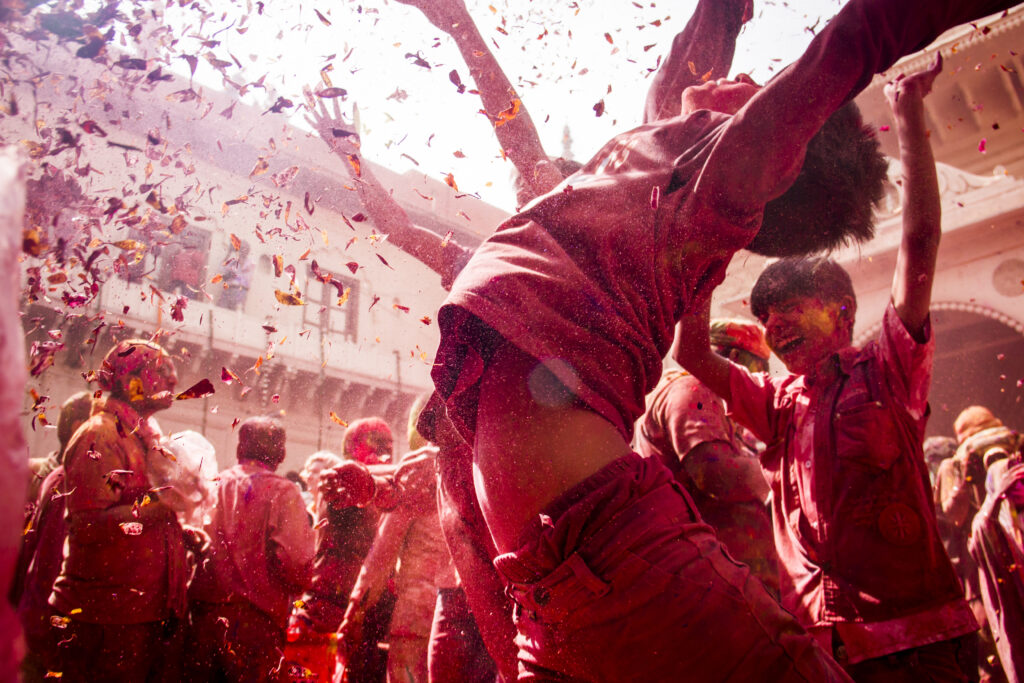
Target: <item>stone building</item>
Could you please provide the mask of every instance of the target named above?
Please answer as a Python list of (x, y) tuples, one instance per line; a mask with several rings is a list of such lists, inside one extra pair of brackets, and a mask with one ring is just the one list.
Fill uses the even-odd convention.
[[(95, 297), (78, 307), (74, 299), (83, 287), (74, 277), (63, 283), (53, 262), (40, 266), (44, 293), (22, 307), (27, 345), (56, 341), (63, 345), (51, 367), (29, 381), (29, 387), (48, 399), (34, 410), (27, 396), (24, 424), (32, 455), (43, 455), (57, 444), (54, 430), (35, 419), (41, 411), (54, 423), (59, 403), (73, 392), (91, 387), (82, 379), (116, 339), (166, 332), (163, 342), (178, 361), (180, 391), (208, 378), (216, 391), (210, 397), (180, 401), (157, 417), (165, 432), (196, 429), (214, 444), (221, 467), (234, 463), (235, 422), (253, 414), (281, 414), (288, 432), (288, 457), (282, 469), (298, 469), (309, 454), (320, 449), (339, 451), (344, 422), (371, 415), (384, 416), (396, 433), (396, 450), (404, 452), (407, 411), (416, 396), (430, 389), (429, 368), (437, 342), (435, 315), (444, 294), (437, 275), (387, 242), (364, 214), (343, 165), (317, 136), (292, 126), (285, 115), (244, 105), (234, 92), (203, 89), (180, 78), (149, 83), (143, 71), (127, 72), (78, 58), (60, 46), (43, 53), (29, 46), (24, 50), (46, 67), (33, 92), (43, 130), (62, 127), (80, 137), (78, 157), (66, 170), (77, 175), (90, 196), (106, 200), (92, 216), (64, 215), (65, 233), (92, 252), (105, 249), (94, 262), (108, 272)], [(418, 225), (473, 246), (505, 217), (499, 210), (419, 173), (396, 174), (365, 161)], [(30, 112), (0, 120), (0, 136), (9, 141), (40, 141)], [(338, 283), (324, 283), (313, 275), (313, 261)], [(24, 279), (41, 263), (30, 257), (23, 262)]]

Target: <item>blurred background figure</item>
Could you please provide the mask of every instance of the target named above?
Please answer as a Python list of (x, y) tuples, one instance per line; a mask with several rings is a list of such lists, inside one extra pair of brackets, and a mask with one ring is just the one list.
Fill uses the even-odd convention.
[[(770, 517), (766, 502), (769, 491), (757, 457), (761, 446), (750, 433), (727, 416), (724, 401), (690, 374), (680, 370), (669, 370), (648, 399), (648, 411), (638, 424), (635, 447), (642, 456), (659, 458), (692, 497), (704, 521), (715, 529), (720, 540), (734, 558), (748, 565), (773, 594), (778, 596), (778, 563)], [(767, 372), (770, 350), (765, 342), (763, 329), (755, 323), (741, 320), (714, 319), (710, 324), (711, 343), (716, 353), (755, 372)]]
[[(374, 539), (381, 517), (380, 505), (375, 499), (376, 485), (367, 467), (382, 468), (381, 477), (393, 470), (380, 464), (390, 462), (394, 436), (384, 419), (372, 417), (352, 421), (342, 440), (342, 457), (323, 451), (312, 454), (303, 469), (315, 521), (315, 554), (312, 584), (297, 603), (289, 623), (286, 663), (290, 669), (306, 669), (327, 678), (334, 675), (336, 659), (335, 635), (344, 617), (349, 598)], [(378, 646), (386, 632), (394, 604), (394, 594), (388, 591), (368, 613), (363, 654), (346, 672), (350, 683), (383, 681), (386, 674), (386, 655)], [(387, 495), (388, 507), (395, 496)]]
[[(393, 581), (396, 601), (386, 634), (387, 649), (387, 681), (391, 682), (427, 682), (429, 642), (439, 582), (452, 583), (444, 577), (451, 573), (450, 556), (441, 531), (436, 504), (436, 480), (431, 468), (423, 470), (431, 475), (405, 479), (400, 486), (401, 496), (397, 507), (383, 515), (372, 546), (359, 574), (339, 634), (339, 649), (349, 656), (345, 664), (354, 663), (365, 640), (367, 618), (372, 608), (388, 590), (388, 583)], [(436, 456), (436, 449), (429, 445), (407, 454), (405, 460)]]
[(42, 681), (48, 672), (59, 669), (55, 658), (59, 632), (51, 626), (50, 618), (56, 614), (48, 601), (54, 582), (60, 573), (67, 530), (65, 516), (64, 453), (72, 436), (89, 417), (92, 405), (92, 395), (86, 390), (75, 394), (62, 404), (57, 426), (59, 448), (46, 457), (30, 460), (30, 469), (33, 473), (29, 486), (30, 496), (36, 491), (35, 497), (29, 499), (31, 511), (26, 522), (10, 597), (11, 603), (17, 607), (26, 643), (26, 653), (21, 665), (22, 681)]
[(196, 431), (188, 430), (173, 434), (162, 443), (164, 452), (152, 457), (149, 463), (149, 478), (153, 488), (163, 489), (162, 499), (177, 513), (181, 524), (201, 528), (205, 525), (205, 516), (212, 506), (214, 497), (212, 483), (217, 475), (217, 463), (215, 449), (210, 441)]
[(1021, 461), (1019, 436), (1016, 443), (1016, 453), (996, 460), (989, 469), (993, 485), (980, 511), (975, 518), (968, 547), (979, 571), (980, 592), (991, 634), (1006, 678), (1011, 681), (1020, 681), (1024, 675), (1024, 523), (1024, 465)]
[(309, 456), (305, 463), (300, 475), (306, 486), (306, 491), (311, 495), (311, 512), (318, 523), (321, 517), (318, 512), (322, 499), (320, 492), (320, 478), (323, 471), (340, 465), (343, 461), (341, 457), (329, 451), (318, 451)]
[(957, 442), (954, 438), (946, 436), (933, 436), (926, 439), (923, 445), (925, 460), (928, 469), (931, 482), (934, 487), (937, 480), (938, 471), (943, 462), (949, 459), (955, 454), (957, 447)]
[(236, 466), (221, 472), (210, 521), (205, 528), (211, 544), (197, 570), (190, 589), (190, 626), (187, 642), (187, 679), (194, 681), (225, 680), (249, 682), (277, 680), (291, 603), (310, 585), (315, 544), (301, 495), (290, 481), (274, 473), (285, 457), (285, 431), (278, 419), (255, 416), (244, 421), (239, 428)]
[(253, 264), (249, 256), (250, 248), (249, 243), (241, 242), (237, 253), (232, 255), (226, 262), (222, 273), (223, 281), (223, 287), (218, 294), (217, 301), (218, 306), (234, 310), (244, 310), (247, 296), (252, 280)]
[(971, 439), (980, 434), (982, 439), (993, 430), (1004, 430), (1003, 422), (984, 406), (968, 406), (953, 421), (957, 447), (953, 456), (941, 461), (936, 472), (934, 491), (937, 520), (945, 548), (963, 585), (966, 598), (980, 626), (977, 659), (980, 675), (996, 681), (1004, 680), (996, 655), (996, 647), (982, 598), (978, 566), (968, 547), (973, 522), (986, 498), (986, 469), (982, 453), (972, 445), (982, 443)]
[(391, 430), (386, 421), (378, 417), (369, 417), (353, 421), (348, 427), (343, 438), (342, 448), (343, 456), (366, 465), (385, 464), (391, 462), (393, 451), (393, 438)]
[(30, 480), (27, 500), (31, 503), (36, 501), (43, 482), (50, 473), (63, 463), (63, 454), (71, 437), (80, 425), (89, 418), (92, 404), (92, 394), (87, 391), (81, 391), (66, 399), (61, 406), (57, 424), (58, 448), (44, 457), (33, 458), (29, 459)]

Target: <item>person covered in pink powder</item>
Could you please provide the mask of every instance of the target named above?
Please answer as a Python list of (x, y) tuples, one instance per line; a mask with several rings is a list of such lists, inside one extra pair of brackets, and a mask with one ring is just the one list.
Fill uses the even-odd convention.
[(989, 470), (989, 477), (994, 484), (980, 511), (974, 519), (968, 548), (977, 565), (980, 579), (980, 592), (1003, 670), (1010, 681), (1019, 681), (1024, 673), (1024, 522), (1024, 465), (1019, 450), (1015, 455), (995, 463)]
[(678, 319), (704, 308), (734, 253), (743, 248), (771, 255), (800, 255), (871, 236), (873, 202), (881, 197), (886, 165), (856, 112), (843, 105), (899, 57), (921, 48), (947, 28), (1009, 6), (1006, 2), (966, 2), (851, 0), (815, 39), (801, 58), (761, 89), (747, 78), (713, 81), (683, 90), (681, 116), (644, 125), (611, 140), (585, 167), (505, 223), (475, 252), (437, 316), (442, 336), (432, 376), (450, 417), (472, 450), (472, 482), (486, 525), (499, 554), (494, 562), (516, 603), (520, 680), (830, 680), (846, 679), (842, 669), (746, 569), (729, 559), (663, 464), (632, 454), (629, 443), (646, 394), (656, 383)]
[[(659, 458), (673, 473), (676, 479), (693, 499), (703, 520), (712, 527), (731, 556), (749, 566), (774, 596), (778, 596), (778, 559), (772, 534), (770, 513), (766, 505), (769, 489), (758, 462), (759, 443), (747, 430), (729, 418), (723, 401), (691, 374), (677, 369), (667, 371), (656, 389), (648, 396), (648, 410), (637, 426), (636, 451), (645, 457)], [(756, 372), (767, 372), (770, 353), (759, 325), (750, 321), (717, 319), (711, 322), (711, 343), (716, 353)]]
[(186, 646), (188, 681), (218, 680), (222, 677), (237, 682), (277, 681), (292, 603), (311, 583), (315, 541), (299, 489), (291, 481), (275, 473), (286, 455), (284, 426), (274, 417), (251, 417), (242, 422), (238, 430), (237, 465), (220, 473), (209, 523), (204, 527), (211, 541), (190, 585), (190, 626)]
[(172, 407), (177, 376), (173, 361), (162, 347), (151, 341), (132, 339), (119, 342), (107, 353), (96, 375), (102, 394), (93, 400), (91, 417), (73, 434), (64, 455), (64, 482), (67, 530), (63, 564), (49, 600), (56, 612), (50, 623), (60, 631), (57, 658), (62, 680), (81, 681), (108, 680), (136, 681), (168, 671), (173, 665), (173, 649), (185, 609), (186, 569), (186, 537), (173, 509), (161, 500), (149, 481), (147, 461), (163, 456), (155, 413)]

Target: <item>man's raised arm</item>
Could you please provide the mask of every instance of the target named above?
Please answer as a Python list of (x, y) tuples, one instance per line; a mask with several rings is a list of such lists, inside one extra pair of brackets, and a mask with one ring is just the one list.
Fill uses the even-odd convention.
[(731, 399), (730, 380), (730, 361), (715, 353), (710, 343), (710, 299), (708, 299), (699, 310), (681, 317), (676, 326), (675, 337), (670, 352), (672, 358), (709, 389), (728, 403)]
[(753, 14), (753, 0), (701, 0), (683, 31), (676, 35), (668, 53), (654, 77), (645, 102), (644, 123), (680, 115), (680, 95), (684, 89), (708, 80), (727, 76), (731, 66), (737, 38), (742, 26)]
[(451, 36), (463, 57), (479, 93), (486, 113), (494, 126), (495, 133), (504, 152), (513, 163), (533, 196), (539, 196), (554, 188), (563, 178), (557, 168), (549, 162), (529, 113), (471, 18), (463, 0), (399, 0), (399, 2), (416, 7), (438, 28)]
[(329, 112), (326, 105), (322, 101), (318, 109), (312, 104), (309, 109), (310, 115), (307, 120), (336, 155), (344, 161), (343, 165), (354, 185), (363, 207), (377, 229), (387, 234), (390, 242), (423, 263), (432, 270), (442, 276), (442, 281), (448, 288), (462, 265), (466, 250), (456, 243), (441, 236), (430, 230), (415, 225), (409, 218), (407, 213), (382, 185), (362, 161), (357, 134), (347, 128), (335, 102), (333, 114)]
[[(701, 176), (697, 191), (704, 189), (720, 209), (741, 213), (754, 211), (781, 194), (792, 184), (801, 167), (806, 145), (833, 112), (860, 92), (875, 74), (885, 70), (903, 56), (925, 47), (945, 30), (1016, 5), (1014, 0), (851, 0), (810, 44), (804, 54), (754, 96), (734, 117), (722, 135)], [(758, 160), (736, 174), (737, 158)]]

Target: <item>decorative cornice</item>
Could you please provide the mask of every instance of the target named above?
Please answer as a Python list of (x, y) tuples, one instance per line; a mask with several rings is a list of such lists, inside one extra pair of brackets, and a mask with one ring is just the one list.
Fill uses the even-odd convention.
[[(951, 165), (936, 161), (937, 178), (942, 205), (955, 203), (961, 198), (973, 192), (1001, 184), (1008, 188), (1022, 183), (1008, 175), (1002, 167), (996, 167), (991, 176), (974, 174)], [(900, 215), (904, 189), (901, 181), (902, 169), (899, 160), (889, 159), (887, 190), (875, 215), (877, 223)]]
[[(973, 302), (951, 301), (932, 302), (930, 311), (955, 311), (975, 314), (1002, 324), (1010, 328), (1020, 335), (1024, 337), (1024, 322), (983, 304)], [(881, 328), (882, 322), (877, 321), (860, 333), (854, 340), (854, 345), (859, 348), (877, 336)]]

